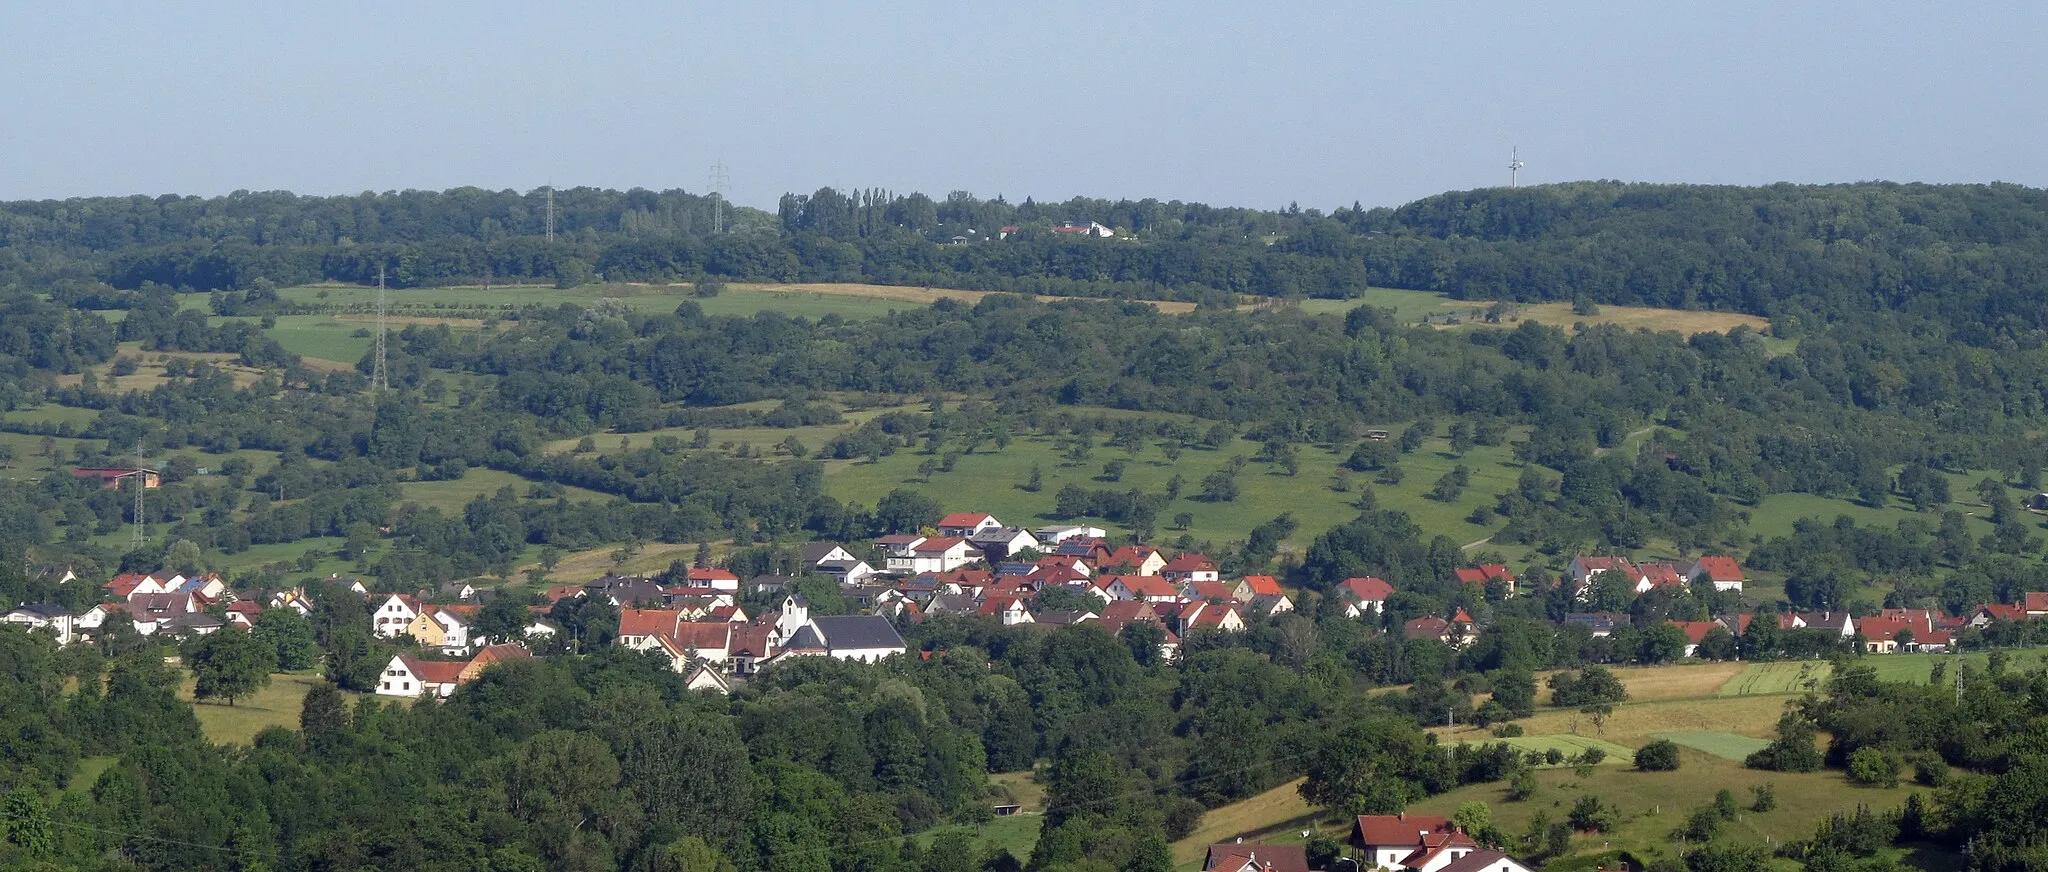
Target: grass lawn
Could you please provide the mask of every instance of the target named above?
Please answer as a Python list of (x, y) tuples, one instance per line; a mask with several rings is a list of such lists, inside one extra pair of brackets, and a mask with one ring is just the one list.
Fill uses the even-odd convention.
[(1298, 831), (1313, 826), (1322, 812), (1302, 798), (1298, 789), (1303, 779), (1296, 779), (1257, 795), (1206, 811), (1194, 833), (1172, 845), (1175, 864), (1200, 863), (1210, 845), (1244, 836), (1246, 840), (1288, 844), (1303, 843)]
[[(195, 703), (194, 709), (203, 730), (209, 739), (218, 744), (247, 744), (262, 730), (274, 726), (297, 729), (305, 696), (314, 685), (325, 681), (317, 673), (282, 673), (272, 675), (270, 684), (232, 706), (213, 702)], [(179, 698), (193, 701), (193, 680), (188, 672), (180, 683)]]
[[(1595, 739), (1626, 747), (1629, 752), (1661, 734), (1678, 732), (1721, 731), (1758, 737), (1770, 736), (1789, 696), (1748, 696), (1625, 702), (1617, 705), (1602, 727), (1596, 727), (1591, 717), (1573, 709), (1539, 708), (1532, 717), (1516, 721), (1525, 730), (1524, 740), (1553, 736)], [(1439, 727), (1431, 729), (1444, 741), (1494, 741), (1487, 730), (1462, 725), (1450, 728)]]
[(1721, 839), (1726, 843), (1767, 845), (1810, 837), (1819, 823), (1835, 811), (1866, 804), (1879, 811), (1899, 806), (1911, 790), (1865, 788), (1852, 785), (1841, 772), (1783, 773), (1746, 770), (1739, 763), (1699, 751), (1682, 748), (1679, 772), (1642, 772), (1629, 767), (1597, 767), (1583, 780), (1570, 768), (1539, 770), (1540, 791), (1527, 802), (1507, 802), (1505, 783), (1474, 785), (1429, 798), (1410, 807), (1411, 812), (1449, 816), (1461, 803), (1479, 801), (1489, 804), (1495, 824), (1510, 834), (1520, 834), (1539, 811), (1554, 821), (1563, 820), (1578, 797), (1593, 794), (1617, 809), (1620, 822), (1613, 832), (1580, 835), (1573, 841), (1580, 852), (1598, 852), (1604, 847), (1634, 851), (1646, 859), (1677, 854), (1669, 835), (1695, 809), (1712, 803), (1716, 790), (1728, 789), (1745, 809), (1751, 800), (1750, 787), (1770, 781), (1776, 789), (1778, 809), (1762, 814), (1746, 811), (1723, 827)]
[(1038, 813), (1022, 813), (995, 818), (982, 825), (954, 825), (938, 827), (919, 834), (915, 837), (920, 847), (928, 847), (934, 837), (946, 832), (966, 832), (973, 836), (973, 849), (977, 855), (987, 848), (1002, 848), (1020, 860), (1028, 860), (1037, 841), (1044, 818)]
[[(471, 468), (460, 479), (428, 482), (407, 482), (400, 485), (401, 502), (411, 502), (458, 516), (469, 501), (478, 496), (490, 496), (509, 485), (522, 500), (536, 483), (512, 473), (487, 468)], [(563, 485), (563, 497), (573, 501), (608, 501), (612, 496), (578, 487)]]
[(80, 759), (78, 771), (72, 775), (65, 788), (65, 792), (70, 793), (85, 794), (89, 792), (101, 776), (117, 762), (119, 758), (114, 756), (91, 756)]
[(1679, 731), (1653, 734), (1654, 738), (1668, 740), (1680, 745), (1730, 760), (1740, 762), (1751, 754), (1771, 744), (1764, 739), (1718, 731)]
[(990, 783), (997, 791), (1001, 801), (1019, 804), (1023, 812), (1042, 812), (1045, 806), (1046, 788), (1035, 780), (1033, 770), (991, 774)]
[[(1015, 440), (1006, 450), (963, 456), (951, 472), (938, 472), (928, 482), (918, 478), (917, 467), (931, 456), (905, 450), (876, 462), (832, 461), (827, 464), (826, 492), (838, 499), (872, 506), (881, 495), (897, 487), (932, 496), (948, 509), (986, 511), (1011, 524), (1029, 527), (1053, 522), (1054, 495), (1068, 483), (1091, 489), (1163, 491), (1174, 474), (1182, 478), (1181, 498), (1165, 508), (1158, 519), (1157, 541), (1173, 538), (1172, 518), (1183, 511), (1193, 517), (1188, 532), (1198, 541), (1225, 542), (1244, 538), (1253, 527), (1284, 513), (1292, 513), (1300, 527), (1289, 541), (1304, 548), (1316, 535), (1357, 515), (1358, 492), (1371, 486), (1381, 506), (1407, 512), (1428, 536), (1445, 535), (1463, 545), (1489, 536), (1501, 523), (1477, 526), (1465, 520), (1472, 510), (1512, 488), (1519, 473), (1506, 446), (1477, 446), (1460, 459), (1449, 456), (1447, 444), (1438, 438), (1402, 458), (1405, 479), (1398, 485), (1374, 484), (1372, 474), (1351, 474), (1349, 492), (1339, 494), (1331, 486), (1345, 457), (1315, 446), (1300, 449), (1298, 474), (1286, 477), (1274, 464), (1249, 462), (1238, 475), (1241, 494), (1231, 502), (1195, 501), (1203, 478), (1226, 465), (1231, 455), (1253, 457), (1260, 447), (1244, 440), (1218, 451), (1190, 449), (1175, 463), (1167, 462), (1159, 446), (1149, 445), (1135, 457), (1120, 449), (1097, 447), (1088, 460), (1073, 464), (1057, 450), (1051, 437), (1029, 436)], [(1470, 470), (1470, 484), (1456, 501), (1445, 503), (1423, 498), (1435, 481), (1460, 463)], [(1096, 481), (1106, 462), (1125, 459), (1127, 466), (1119, 482)], [(1022, 489), (1034, 464), (1042, 471), (1042, 487), (1036, 494)]]
[[(1690, 699), (1712, 696), (1746, 668), (1741, 663), (1687, 663), (1658, 666), (1607, 667), (1628, 690), (1631, 702)], [(1546, 675), (1539, 676), (1539, 704), (1551, 704)]]

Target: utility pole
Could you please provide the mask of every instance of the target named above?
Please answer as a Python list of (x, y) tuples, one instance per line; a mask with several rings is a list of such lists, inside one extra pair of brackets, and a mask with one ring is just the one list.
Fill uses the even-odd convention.
[(725, 191), (730, 179), (722, 160), (713, 165), (710, 172), (710, 184), (713, 209), (713, 233), (722, 233), (726, 230), (724, 214)]
[(378, 276), (377, 306), (373, 353), (373, 370), (371, 377), (373, 392), (380, 394), (388, 388), (386, 320), (388, 302), (384, 267), (380, 264)]

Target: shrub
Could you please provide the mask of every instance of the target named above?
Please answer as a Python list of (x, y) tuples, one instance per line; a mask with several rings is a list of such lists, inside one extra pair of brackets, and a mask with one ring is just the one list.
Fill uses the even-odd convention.
[(1521, 769), (1510, 780), (1506, 798), (1511, 801), (1524, 801), (1532, 797), (1538, 792), (1540, 784), (1533, 770), (1527, 769)]
[(1512, 723), (1498, 724), (1492, 728), (1492, 734), (1499, 738), (1507, 738), (1520, 737), (1524, 735), (1524, 730), (1521, 725)]
[(1574, 829), (1585, 831), (1607, 832), (1613, 829), (1616, 821), (1614, 812), (1598, 796), (1586, 795), (1581, 797), (1574, 803), (1567, 820)]
[(1889, 788), (1896, 786), (1902, 767), (1902, 761), (1895, 755), (1878, 748), (1862, 748), (1852, 752), (1848, 759), (1848, 773), (1851, 780), (1859, 784)]
[(1774, 810), (1777, 805), (1774, 782), (1765, 782), (1750, 788), (1753, 795), (1753, 801), (1750, 806), (1751, 811), (1762, 813)]
[(1680, 768), (1680, 758), (1678, 746), (1669, 740), (1656, 740), (1644, 746), (1635, 753), (1634, 762), (1638, 769), (1645, 771), (1674, 771)]

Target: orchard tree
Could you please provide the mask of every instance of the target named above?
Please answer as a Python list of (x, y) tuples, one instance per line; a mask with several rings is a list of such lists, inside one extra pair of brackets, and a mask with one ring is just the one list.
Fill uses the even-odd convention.
[(195, 639), (185, 658), (195, 677), (195, 697), (201, 699), (224, 699), (231, 705), (269, 683), (271, 670), (277, 663), (278, 651), (251, 632), (229, 627)]

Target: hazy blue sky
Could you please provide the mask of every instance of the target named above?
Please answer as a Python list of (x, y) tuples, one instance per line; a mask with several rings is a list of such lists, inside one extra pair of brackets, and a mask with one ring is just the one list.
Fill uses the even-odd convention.
[(1504, 184), (1510, 144), (1519, 145), (1528, 183), (1591, 178), (1738, 183), (1887, 180), (2048, 182), (2048, 3), (1327, 3), (557, 3), (431, 3), (7, 3), (0, 26), (0, 199), (278, 188), (319, 194), (468, 185), (526, 190), (543, 184), (705, 189), (710, 164), (725, 161), (735, 201), (769, 207), (782, 192), (831, 185), (1062, 199), (1077, 194), (1259, 206), (1393, 204), (1445, 190)]

